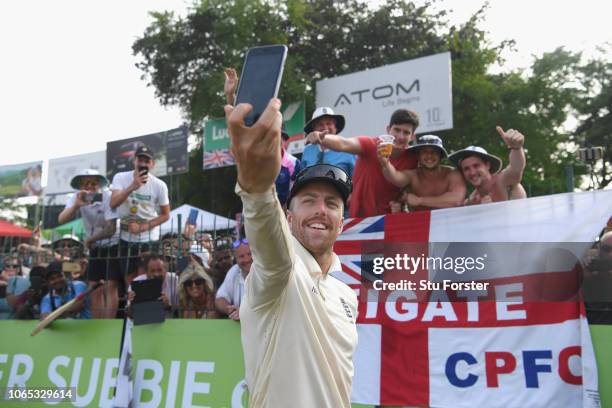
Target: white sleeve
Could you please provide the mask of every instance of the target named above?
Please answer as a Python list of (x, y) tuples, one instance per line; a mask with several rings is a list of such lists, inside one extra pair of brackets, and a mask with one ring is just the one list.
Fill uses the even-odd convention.
[(159, 195), (159, 206), (164, 206), (169, 205), (169, 201), (168, 188), (166, 183), (161, 180), (160, 180), (158, 193)]
[(265, 193), (252, 194), (242, 191), (237, 182), (236, 191), (243, 201), (243, 212), (246, 235), (248, 237), (252, 253), (253, 263), (245, 283), (245, 292), (248, 297), (249, 307), (256, 309), (271, 304), (277, 300), (287, 285), (292, 274), (295, 257), (288, 222), (278, 199), (274, 186)]
[(230, 304), (234, 305), (234, 299), (232, 298), (233, 290), (232, 285), (235, 279), (235, 269), (233, 266), (228, 272), (223, 282), (218, 290), (216, 295), (216, 299), (223, 298), (227, 300)]
[(112, 209), (110, 206), (110, 200), (112, 195), (111, 191), (107, 190), (104, 190), (102, 194), (103, 194), (103, 202), (102, 200), (104, 215), (104, 219), (108, 221), (109, 220), (111, 220), (119, 218), (118, 213), (116, 208)]
[(111, 185), (112, 186), (112, 190), (120, 190), (125, 188), (130, 184), (126, 185), (126, 178), (123, 173), (117, 173), (113, 178)]

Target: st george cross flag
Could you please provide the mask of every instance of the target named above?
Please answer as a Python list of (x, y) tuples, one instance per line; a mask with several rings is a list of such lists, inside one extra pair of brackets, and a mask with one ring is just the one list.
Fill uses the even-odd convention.
[[(466, 207), (347, 220), (334, 249), (341, 259), (343, 270), (332, 273), (356, 290), (359, 296), (358, 345), (354, 358), (355, 370), (352, 399), (356, 403), (398, 406), (467, 407), (599, 407), (597, 369), (583, 304), (580, 298), (562, 301), (548, 298), (541, 293), (553, 293), (560, 278), (572, 272), (555, 266), (564, 255), (556, 248), (553, 256), (539, 262), (541, 244), (550, 243), (561, 247), (569, 243), (592, 243), (612, 216), (612, 190), (554, 195)], [(388, 291), (386, 301), (363, 293), (372, 291), (372, 286), (365, 287), (363, 276), (368, 272), (362, 257), (364, 246), (399, 242), (424, 243), (429, 255), (453, 252), (453, 246), (459, 243), (485, 243), (491, 252), (501, 244), (506, 260), (498, 263), (489, 258), (488, 289), (451, 295), (436, 290), (424, 301), (411, 299), (411, 291)], [(536, 296), (527, 294), (527, 287), (535, 281), (539, 284)], [(432, 271), (426, 268), (418, 273), (426, 281), (432, 278)], [(468, 301), (449, 301), (449, 296), (465, 296)], [(455, 257), (462, 252), (454, 250)]]

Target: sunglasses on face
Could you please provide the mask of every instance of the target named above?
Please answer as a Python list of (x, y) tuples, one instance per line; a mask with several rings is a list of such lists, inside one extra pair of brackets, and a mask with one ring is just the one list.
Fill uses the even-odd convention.
[(203, 286), (205, 282), (205, 280), (201, 278), (197, 278), (199, 279), (192, 280), (188, 280), (183, 283), (184, 287), (189, 288), (193, 286), (194, 284), (197, 286)]
[(243, 239), (239, 239), (235, 240), (233, 244), (231, 245), (235, 248), (238, 248), (241, 244), (248, 245), (249, 244), (249, 240), (245, 238), (241, 238)]
[(20, 264), (8, 264), (7, 263), (6, 268), (11, 268), (16, 269), (20, 267)]

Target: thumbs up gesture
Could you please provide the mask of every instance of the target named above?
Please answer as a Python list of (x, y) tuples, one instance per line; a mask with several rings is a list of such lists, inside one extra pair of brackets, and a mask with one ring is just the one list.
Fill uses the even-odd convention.
[(519, 149), (523, 147), (524, 141), (524, 135), (518, 131), (513, 129), (509, 129), (508, 131), (504, 131), (500, 126), (496, 126), (496, 130), (501, 137), (508, 148), (513, 149)]

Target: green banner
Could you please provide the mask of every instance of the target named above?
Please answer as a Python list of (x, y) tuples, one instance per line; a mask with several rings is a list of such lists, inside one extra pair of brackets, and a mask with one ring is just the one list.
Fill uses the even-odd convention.
[[(228, 320), (182, 320), (176, 319), (160, 324), (137, 326), (132, 331), (132, 352), (131, 375), (134, 386), (132, 406), (147, 407), (190, 407), (195, 406), (243, 408), (248, 406), (248, 395), (245, 382), (239, 323)], [(60, 407), (84, 406), (99, 407), (112, 407), (119, 363), (118, 357), (123, 327), (122, 320), (59, 320), (33, 338), (29, 334), (38, 322), (0, 321), (0, 389), (11, 387), (23, 387), (27, 389), (56, 389), (60, 387), (74, 387), (74, 401), (66, 401), (53, 405)], [(42, 401), (8, 401), (0, 394), (0, 407), (46, 406)]]
[[(75, 402), (63, 402), (55, 406), (63, 407), (80, 406), (112, 406), (113, 390), (116, 383), (119, 350), (122, 328), (122, 320), (59, 320), (32, 338), (30, 334), (38, 322), (34, 321), (0, 321), (0, 389), (22, 387), (30, 390), (53, 389), (60, 387), (75, 387)], [(0, 407), (20, 407), (45, 406), (41, 401), (6, 400), (4, 395), (0, 395)]]
[[(225, 119), (208, 119), (203, 122), (203, 132), (204, 136), (203, 141), (203, 168), (208, 169), (226, 166), (235, 164), (233, 158), (229, 152), (230, 145), (230, 141)], [(305, 122), (305, 102), (293, 102), (295, 103), (284, 104), (281, 108), (285, 127), (290, 137), (303, 133), (303, 129)]]
[(230, 146), (230, 141), (225, 119), (209, 119), (204, 122), (204, 151), (212, 151), (222, 149), (228, 149)]
[[(132, 332), (132, 378), (134, 383), (133, 406), (157, 407), (162, 406), (183, 407), (196, 406), (246, 408), (248, 397), (244, 380), (244, 369), (241, 348), (239, 323), (227, 320), (177, 320), (158, 324), (135, 327)], [(37, 321), (10, 321), (0, 321), (0, 389), (23, 387), (31, 390), (69, 387), (75, 390), (74, 401), (53, 405), (60, 407), (84, 406), (99, 407), (112, 407), (117, 375), (118, 359), (123, 324), (122, 320), (59, 320), (34, 337), (29, 336)], [(612, 346), (612, 325), (591, 326), (591, 333), (598, 364), (602, 406), (612, 406), (612, 372), (609, 368)], [(41, 401), (7, 401), (5, 395), (0, 395), (0, 407), (21, 407), (46, 406)], [(354, 408), (366, 406), (354, 404)]]
[(248, 398), (244, 381), (244, 364), (241, 350), (240, 327), (237, 322), (225, 320), (168, 320), (163, 324), (135, 326), (132, 332), (134, 368), (134, 400), (151, 407), (170, 406), (247, 407)]

